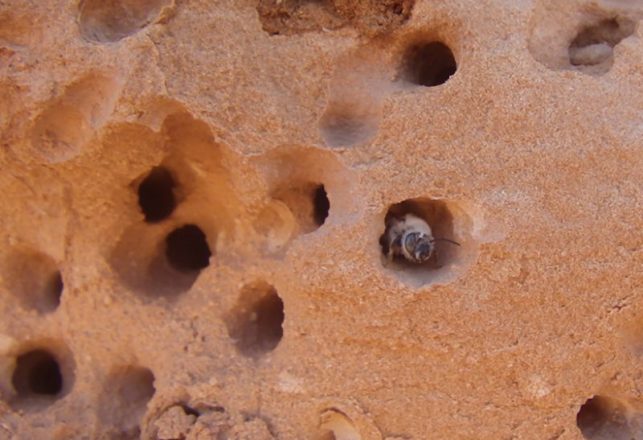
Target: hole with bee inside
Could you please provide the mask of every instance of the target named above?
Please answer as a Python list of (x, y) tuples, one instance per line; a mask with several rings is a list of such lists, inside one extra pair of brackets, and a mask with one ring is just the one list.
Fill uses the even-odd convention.
[(474, 252), (474, 246), (469, 234), (471, 222), (465, 212), (452, 202), (424, 197), (403, 200), (390, 206), (384, 217), (384, 229), (379, 238), (382, 264), (388, 270), (396, 274), (404, 283), (414, 287), (419, 287), (431, 283), (444, 283), (452, 280), (471, 259)]

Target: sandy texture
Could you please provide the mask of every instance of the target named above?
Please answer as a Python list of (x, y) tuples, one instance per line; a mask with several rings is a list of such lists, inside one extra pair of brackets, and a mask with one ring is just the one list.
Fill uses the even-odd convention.
[[(220, 440), (643, 439), (643, 57), (641, 0), (455, 0), (70, 0), (0, 0), (0, 439), (215, 439)], [(401, 254), (385, 256), (387, 231), (408, 214), (425, 222), (436, 240), (428, 261), (412, 264)]]

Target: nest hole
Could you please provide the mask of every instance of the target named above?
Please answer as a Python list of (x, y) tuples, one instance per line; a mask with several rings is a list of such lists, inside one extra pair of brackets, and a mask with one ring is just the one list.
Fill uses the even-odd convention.
[(26, 353), (19, 356), (16, 361), (16, 366), (12, 378), (12, 383), (16, 392), (20, 398), (36, 396), (57, 396), (63, 391), (63, 378), (60, 366), (55, 356), (46, 350), (38, 349)]
[(208, 244), (206, 234), (197, 226), (192, 224), (188, 224), (173, 230), (166, 238), (166, 257), (171, 267), (180, 272), (194, 272), (202, 270), (209, 265), (209, 261), (212, 254)]
[(598, 23), (583, 27), (570, 44), (568, 51), (570, 64), (574, 66), (589, 68), (591, 73), (605, 73), (610, 69), (613, 63), (613, 48), (625, 38), (634, 33), (636, 25), (633, 20), (622, 18), (611, 18), (602, 20)]
[(40, 313), (50, 313), (56, 310), (60, 305), (64, 288), (63, 277), (54, 260), (49, 256), (35, 250), (23, 248), (10, 252), (4, 264), (3, 274), (8, 289), (23, 307), (36, 310)]
[(170, 216), (176, 207), (176, 201), (175, 192), (176, 183), (170, 171), (163, 167), (159, 166), (153, 168), (141, 182), (138, 187), (138, 199), (139, 205), (145, 217), (145, 222), (158, 222), (163, 220)]
[(283, 302), (274, 287), (264, 282), (259, 282), (243, 287), (238, 302), (229, 315), (227, 322), (229, 336), (233, 339), (239, 352), (247, 356), (255, 357), (274, 350), (280, 342), (283, 336), (283, 323), (285, 318)]
[[(442, 200), (426, 198), (413, 198), (391, 205), (386, 212), (384, 219), (384, 228), (379, 239), (382, 263), (385, 268), (390, 270), (404, 282), (414, 287), (436, 282), (444, 283), (450, 281), (464, 269), (466, 263), (473, 260), (474, 246), (470, 236), (471, 221), (456, 204)], [(418, 254), (404, 253), (401, 247), (404, 237), (418, 231), (423, 231), (433, 238), (430, 252), (426, 251), (426, 246), (417, 247)], [(412, 259), (414, 255), (422, 258)]]
[(128, 438), (137, 438), (140, 433), (140, 423), (147, 409), (148, 402), (152, 399), (156, 391), (154, 384), (155, 376), (150, 369), (136, 365), (128, 365), (114, 368), (107, 377), (100, 396), (98, 415), (103, 423), (112, 427)]
[(362, 438), (353, 421), (344, 413), (336, 409), (328, 409), (320, 414), (320, 432), (316, 439), (317, 440), (339, 440), (344, 439), (357, 440), (361, 440)]
[(447, 45), (438, 41), (434, 41), (428, 43), (416, 44), (410, 47), (406, 52), (403, 58), (401, 73), (402, 78), (414, 84), (429, 87), (433, 87), (443, 84), (448, 81), (453, 74), (457, 71), (457, 64), (453, 53)]
[(324, 185), (316, 183), (306, 183), (280, 189), (274, 192), (273, 198), (286, 204), (298, 224), (301, 233), (309, 233), (315, 231), (325, 223), (330, 211), (330, 201)]
[(630, 411), (626, 405), (619, 400), (604, 396), (594, 396), (586, 401), (581, 407), (577, 415), (577, 425), (584, 438), (590, 440), (629, 440), (640, 437), (642, 433), (630, 424)]

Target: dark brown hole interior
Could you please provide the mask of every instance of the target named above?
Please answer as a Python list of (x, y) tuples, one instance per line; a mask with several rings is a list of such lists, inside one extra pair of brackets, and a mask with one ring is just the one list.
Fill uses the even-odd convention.
[(627, 410), (623, 404), (618, 400), (603, 396), (595, 396), (587, 401), (581, 407), (577, 415), (577, 425), (585, 439), (592, 440), (628, 440), (636, 438), (640, 438), (631, 428), (628, 419)]
[(256, 356), (274, 350), (283, 337), (283, 323), (285, 318), (283, 302), (274, 287), (262, 282), (244, 288), (240, 296), (239, 302), (233, 311), (228, 322), (228, 330), (231, 337), (235, 339), (238, 350), (242, 353), (249, 356)]
[(176, 207), (176, 201), (174, 191), (176, 184), (170, 172), (166, 168), (158, 166), (152, 169), (140, 184), (138, 188), (138, 197), (139, 205), (145, 217), (145, 222), (157, 222), (169, 217)]
[(325, 221), (329, 214), (330, 206), (330, 202), (327, 195), (324, 185), (319, 185), (314, 192), (314, 196), (313, 200), (314, 204), (314, 217), (315, 223), (319, 226), (323, 225)]
[(59, 364), (55, 357), (47, 351), (42, 349), (38, 349), (26, 353), (18, 357), (12, 379), (13, 385), (19, 397), (26, 397), (34, 395), (45, 395), (54, 396), (59, 394), (63, 388), (63, 378)]
[(407, 50), (404, 59), (402, 70), (402, 75), (404, 79), (414, 84), (430, 87), (441, 85), (447, 81), (457, 70), (457, 64), (453, 53), (449, 47), (443, 43), (438, 41), (416, 45)]
[(188, 272), (201, 270), (209, 265), (209, 260), (212, 254), (208, 245), (205, 233), (197, 226), (192, 224), (188, 224), (174, 230), (166, 238), (166, 256), (168, 261), (173, 268), (182, 272)]

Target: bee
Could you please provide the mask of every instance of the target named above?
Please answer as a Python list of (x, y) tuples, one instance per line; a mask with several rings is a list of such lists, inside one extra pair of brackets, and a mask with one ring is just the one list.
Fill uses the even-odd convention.
[(406, 214), (401, 218), (397, 218), (393, 217), (386, 220), (386, 230), (380, 239), (380, 243), (384, 254), (392, 261), (396, 258), (401, 258), (413, 264), (422, 264), (428, 262), (431, 257), (435, 254), (435, 241), (445, 241), (460, 246), (460, 244), (452, 240), (444, 238), (434, 238), (432, 232), (431, 228), (425, 220), (412, 214)]

